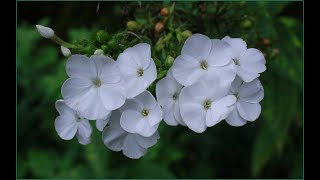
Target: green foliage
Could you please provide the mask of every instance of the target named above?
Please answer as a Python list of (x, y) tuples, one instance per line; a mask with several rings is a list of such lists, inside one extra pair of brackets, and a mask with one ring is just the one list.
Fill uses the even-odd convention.
[[(157, 67), (158, 75), (157, 80), (148, 88), (154, 95), (156, 82), (165, 76), (175, 59), (179, 55), (185, 39), (192, 33), (203, 33), (212, 38), (222, 38), (226, 35), (243, 38), (250, 47), (258, 48), (266, 55), (267, 69), (260, 77), (265, 91), (265, 98), (261, 101), (262, 114), (256, 121), (239, 128), (232, 127), (223, 122), (200, 134), (194, 133), (186, 127), (170, 127), (163, 122), (159, 125), (160, 139), (156, 145), (150, 148), (145, 156), (138, 160), (129, 159), (120, 152), (114, 152), (107, 149), (101, 139), (101, 133), (95, 129), (95, 123), (91, 121), (94, 130), (91, 143), (86, 146), (80, 145), (76, 139), (65, 141), (59, 138), (54, 128), (54, 120), (58, 114), (54, 107), (55, 100), (61, 99), (61, 86), (67, 78), (65, 70), (66, 58), (62, 56), (59, 46), (40, 36), (33, 24), (18, 21), (17, 36), (17, 105), (18, 139), (17, 178), (247, 178), (303, 178), (302, 163), (303, 159), (302, 144), (303, 114), (302, 110), (303, 86), (303, 59), (302, 55), (303, 41), (302, 23), (299, 19), (299, 14), (295, 16), (284, 16), (287, 7), (294, 4), (293, 2), (184, 2), (142, 2), (119, 2), (115, 3), (101, 2), (100, 11), (107, 11), (102, 7), (107, 7), (110, 11), (99, 17), (95, 14), (91, 15), (90, 29), (83, 26), (75, 28), (71, 25), (63, 27), (65, 40), (80, 46), (71, 53), (81, 53), (91, 56), (96, 49), (103, 49), (105, 53), (115, 59), (125, 49), (141, 42), (149, 43), (152, 48), (152, 56)], [(67, 5), (61, 2), (61, 7), (68, 7), (68, 14), (74, 12), (84, 18), (94, 11), (78, 4), (84, 13), (80, 15), (76, 6)], [(164, 32), (155, 33), (155, 25), (158, 21), (164, 23)], [(160, 11), (164, 7), (169, 9), (169, 16), (161, 16)], [(44, 25), (49, 25), (50, 19), (43, 19), (37, 23)], [(62, 16), (67, 12), (63, 11), (58, 15)], [(137, 23), (133, 29), (132, 22)], [(302, 3), (294, 5), (302, 7)], [(127, 22), (131, 22), (130, 28)]]

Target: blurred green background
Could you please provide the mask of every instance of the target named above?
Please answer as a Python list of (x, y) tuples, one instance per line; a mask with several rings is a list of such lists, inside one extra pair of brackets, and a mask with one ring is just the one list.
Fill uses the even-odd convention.
[[(172, 2), (32, 2), (17, 2), (18, 17), (17, 22), (17, 97), (18, 101), (17, 136), (17, 178), (303, 178), (303, 2), (244, 2), (176, 2), (171, 26), (160, 33), (154, 33), (154, 25), (163, 19), (159, 13), (162, 7), (170, 7)], [(58, 114), (54, 107), (55, 100), (62, 98), (60, 91), (61, 85), (67, 78), (65, 70), (66, 58), (62, 56), (59, 46), (39, 35), (35, 27), (36, 24), (48, 25), (62, 38), (71, 42), (83, 38), (88, 38), (99, 29), (106, 29), (110, 34), (125, 30), (128, 20), (134, 20), (144, 25), (145, 29), (135, 33), (144, 37), (154, 46), (161, 37), (167, 37), (170, 28), (202, 33), (212, 38), (222, 38), (227, 35), (244, 38), (249, 47), (256, 47), (266, 54), (267, 70), (260, 77), (265, 90), (265, 96), (261, 103), (262, 107), (262, 114), (257, 120), (242, 127), (231, 127), (224, 121), (200, 134), (195, 133), (185, 127), (171, 127), (162, 122), (159, 128), (161, 138), (156, 145), (150, 148), (147, 154), (139, 160), (131, 160), (119, 152), (113, 152), (106, 148), (101, 139), (101, 133), (93, 126), (92, 143), (86, 146), (80, 145), (76, 139), (65, 141), (59, 138), (54, 128), (54, 120)], [(154, 58), (162, 61), (169, 53), (174, 57), (179, 54), (183, 43), (170, 40), (161, 51), (154, 54)]]

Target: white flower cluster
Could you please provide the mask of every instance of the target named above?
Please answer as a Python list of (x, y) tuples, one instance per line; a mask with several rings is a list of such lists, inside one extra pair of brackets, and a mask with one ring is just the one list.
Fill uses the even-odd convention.
[(56, 108), (60, 114), (55, 121), (55, 128), (58, 134), (62, 139), (69, 140), (76, 136), (79, 142), (84, 145), (89, 144), (92, 130), (89, 120), (95, 120), (97, 129), (102, 132), (102, 140), (107, 147), (114, 151), (122, 151), (127, 157), (135, 159), (142, 157), (151, 146), (155, 145), (160, 136), (157, 130), (162, 119), (169, 125), (174, 126), (179, 124), (185, 126), (198, 133), (204, 132), (207, 127), (211, 127), (223, 120), (233, 126), (242, 126), (248, 121), (255, 121), (261, 113), (261, 107), (259, 103), (263, 98), (264, 90), (258, 78), (260, 74), (266, 70), (264, 56), (259, 50), (251, 48), (247, 49), (246, 43), (242, 39), (226, 37), (221, 40), (211, 39), (201, 34), (194, 34), (187, 39), (182, 49), (181, 55), (176, 58), (166, 77), (160, 80), (156, 85), (156, 99), (147, 89), (157, 78), (157, 70), (151, 55), (151, 48), (149, 44), (141, 43), (127, 49), (119, 55), (116, 61), (102, 54), (89, 57), (82, 55), (70, 55), (66, 65), (66, 71), (69, 77), (62, 86), (62, 95), (64, 99), (56, 101)]

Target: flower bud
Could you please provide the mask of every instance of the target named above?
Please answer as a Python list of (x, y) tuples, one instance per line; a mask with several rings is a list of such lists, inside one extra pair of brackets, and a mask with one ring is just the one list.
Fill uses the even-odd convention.
[(160, 22), (158, 22), (155, 26), (155, 31), (156, 33), (160, 33), (164, 30), (165, 26), (164, 23)]
[(49, 39), (54, 36), (54, 32), (51, 28), (40, 25), (36, 25), (36, 27), (38, 31), (41, 35), (42, 36), (48, 39)]
[(181, 33), (183, 39), (185, 40), (191, 36), (192, 34), (192, 32), (188, 30), (186, 30)]
[(131, 31), (136, 31), (140, 30), (141, 26), (141, 25), (134, 21), (131, 20), (127, 22), (127, 29)]
[(165, 65), (168, 67), (171, 67), (175, 59), (171, 56), (168, 56), (165, 61)]
[(63, 46), (61, 46), (61, 50), (62, 54), (66, 57), (69, 57), (71, 55), (71, 51), (67, 48)]
[(105, 52), (101, 49), (97, 49), (96, 51), (95, 49), (94, 55), (103, 55), (104, 53)]
[(106, 31), (102, 30), (99, 30), (96, 34), (96, 39), (99, 43), (103, 43), (107, 41), (108, 40), (110, 36), (109, 35)]
[(240, 23), (242, 24), (240, 24), (243, 29), (247, 29), (251, 27), (252, 25), (252, 21), (251, 21), (248, 19), (245, 20)]
[(164, 16), (168, 16), (169, 15), (169, 11), (168, 8), (162, 8), (160, 12), (161, 15)]

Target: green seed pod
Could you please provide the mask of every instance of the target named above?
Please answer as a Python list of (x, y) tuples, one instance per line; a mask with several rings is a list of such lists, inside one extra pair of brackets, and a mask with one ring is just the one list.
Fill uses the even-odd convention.
[(107, 45), (110, 51), (111, 50), (117, 49), (118, 45), (118, 43), (117, 39), (114, 38), (110, 39), (107, 43)]
[(108, 48), (108, 46), (104, 44), (105, 45), (101, 45), (101, 49), (105, 52), (107, 52)]
[(127, 29), (131, 31), (137, 31), (141, 29), (141, 25), (138, 23), (134, 21), (131, 20), (127, 22)]
[(252, 21), (248, 19), (247, 19), (243, 21), (242, 21), (240, 25), (242, 27), (240, 28), (246, 29), (250, 28), (252, 25)]
[(96, 40), (100, 43), (105, 43), (110, 37), (110, 36), (107, 32), (103, 30), (99, 30), (96, 34)]
[(192, 34), (192, 32), (188, 30), (186, 30), (182, 32), (181, 35), (184, 40), (185, 40), (191, 36)]

